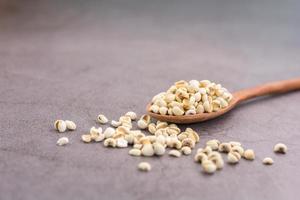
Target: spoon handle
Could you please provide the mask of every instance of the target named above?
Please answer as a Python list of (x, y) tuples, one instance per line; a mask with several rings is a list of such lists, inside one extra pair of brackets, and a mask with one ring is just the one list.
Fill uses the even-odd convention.
[(239, 103), (240, 102), (261, 96), (268, 95), (283, 93), (289, 92), (291, 91), (300, 89), (300, 78), (295, 78), (297, 79), (293, 79), (280, 81), (268, 83), (258, 86), (252, 88), (246, 89), (236, 92), (233, 94)]

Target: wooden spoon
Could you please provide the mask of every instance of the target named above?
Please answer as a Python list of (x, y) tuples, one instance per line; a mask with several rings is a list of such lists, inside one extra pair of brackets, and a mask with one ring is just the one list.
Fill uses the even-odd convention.
[(158, 119), (156, 120), (171, 122), (181, 124), (186, 124), (206, 121), (220, 116), (226, 113), (231, 110), (237, 105), (242, 102), (256, 97), (275, 94), (284, 93), (300, 89), (300, 78), (295, 79), (287, 80), (264, 84), (253, 88), (246, 89), (233, 93), (233, 98), (227, 107), (216, 112), (206, 113), (191, 115), (176, 116), (170, 115), (162, 115), (151, 112), (150, 109), (151, 103), (147, 105), (147, 113), (152, 117)]

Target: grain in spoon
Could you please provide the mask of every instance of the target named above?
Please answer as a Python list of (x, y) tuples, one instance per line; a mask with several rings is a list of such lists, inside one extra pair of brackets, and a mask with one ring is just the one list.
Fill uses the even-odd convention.
[(252, 88), (246, 89), (233, 93), (233, 97), (228, 106), (216, 112), (202, 113), (191, 115), (173, 116), (175, 115), (163, 115), (156, 113), (151, 112), (150, 109), (151, 103), (148, 104), (146, 109), (148, 114), (152, 117), (158, 119), (156, 120), (171, 122), (181, 124), (185, 124), (201, 122), (216, 118), (226, 113), (231, 110), (236, 106), (241, 103), (247, 100), (262, 96), (276, 94), (284, 93), (300, 89), (300, 78), (295, 78), (297, 79), (292, 79), (268, 83), (258, 86)]

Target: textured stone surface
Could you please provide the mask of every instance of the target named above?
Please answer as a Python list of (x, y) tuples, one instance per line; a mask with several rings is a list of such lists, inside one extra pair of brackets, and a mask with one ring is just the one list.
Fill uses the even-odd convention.
[[(299, 1), (214, 1), (207, 3), (196, 1), (68, 1), (7, 1), (0, 2), (0, 189), (0, 199), (44, 199), (242, 199), (297, 199), (300, 182), (299, 160), (300, 118), (299, 106), (300, 92), (252, 101), (241, 106), (225, 116), (212, 121), (190, 126), (201, 132), (201, 147), (208, 139), (215, 138), (223, 141), (236, 140), (255, 150), (258, 158), (254, 161), (243, 161), (235, 166), (225, 165), (225, 169), (211, 176), (201, 173), (200, 166), (193, 162), (192, 156), (174, 159), (166, 155), (161, 158), (137, 158), (127, 155), (128, 149), (116, 150), (106, 149), (100, 144), (83, 144), (80, 140), (80, 135), (88, 131), (90, 127), (96, 125), (95, 118), (100, 112), (115, 120), (130, 109), (142, 115), (146, 104), (153, 95), (165, 89), (178, 79), (210, 79), (219, 82), (232, 91), (271, 81), (300, 76), (300, 26)], [(59, 118), (74, 120), (78, 127), (77, 131), (58, 134), (52, 128), (53, 121)], [(290, 149), (287, 155), (275, 155), (272, 151), (273, 145), (279, 141), (286, 143)], [(153, 168), (150, 173), (137, 172), (137, 165), (141, 160), (150, 162)], [(71, 143), (63, 147), (54, 145), (60, 136), (68, 136)], [(275, 165), (263, 166), (260, 161), (266, 156), (274, 157)]]

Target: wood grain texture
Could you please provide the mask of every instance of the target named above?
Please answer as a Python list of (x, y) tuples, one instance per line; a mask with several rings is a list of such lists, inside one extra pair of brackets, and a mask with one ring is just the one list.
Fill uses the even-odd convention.
[(296, 78), (294, 79), (286, 80), (268, 83), (251, 88), (242, 90), (234, 93), (234, 97), (236, 98), (239, 103), (250, 99), (262, 96), (269, 95), (279, 94), (289, 92), (300, 89), (300, 78)]

